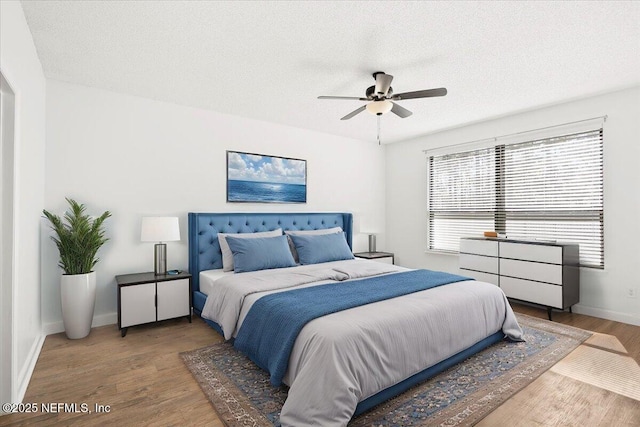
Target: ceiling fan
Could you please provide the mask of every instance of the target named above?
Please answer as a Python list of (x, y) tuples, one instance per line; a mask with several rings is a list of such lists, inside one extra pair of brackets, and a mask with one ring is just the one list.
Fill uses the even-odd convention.
[(367, 88), (364, 97), (326, 96), (319, 96), (318, 99), (333, 99), (350, 100), (371, 101), (341, 118), (341, 120), (348, 120), (366, 109), (366, 110), (375, 115), (380, 116), (390, 111), (401, 118), (405, 118), (413, 114), (412, 112), (394, 102), (407, 99), (425, 98), (432, 97), (443, 96), (447, 94), (447, 88), (440, 88), (423, 90), (394, 94), (391, 85), (393, 76), (380, 71), (372, 73), (375, 80), (375, 85)]

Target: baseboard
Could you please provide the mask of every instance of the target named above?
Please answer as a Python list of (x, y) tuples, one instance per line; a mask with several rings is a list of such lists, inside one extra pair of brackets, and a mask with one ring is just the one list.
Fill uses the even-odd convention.
[(46, 336), (43, 332), (37, 338), (34, 342), (30, 350), (22, 370), (21, 371), (18, 376), (17, 397), (17, 402), (22, 402), (26, 393), (27, 388), (34, 370), (45, 340)]
[[(117, 312), (94, 316), (92, 323), (92, 328), (113, 324), (117, 324)], [(43, 325), (43, 331), (45, 335), (49, 335), (64, 332), (64, 325), (62, 321), (49, 323)]]
[(578, 304), (573, 307), (572, 311), (575, 313), (587, 315), (600, 318), (619, 322), (633, 325), (640, 326), (640, 317), (624, 313), (621, 313), (603, 309), (585, 306)]

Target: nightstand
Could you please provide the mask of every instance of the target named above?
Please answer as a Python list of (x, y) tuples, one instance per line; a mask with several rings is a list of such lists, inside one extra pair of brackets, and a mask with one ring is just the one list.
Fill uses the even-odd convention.
[(359, 253), (354, 253), (354, 256), (360, 258), (367, 259), (379, 262), (390, 264), (394, 264), (394, 254), (385, 252), (363, 252)]
[(120, 275), (116, 276), (118, 288), (118, 324), (122, 338), (127, 334), (127, 327), (181, 317), (186, 317), (191, 322), (192, 293), (191, 274), (184, 272), (177, 274), (156, 275), (152, 272)]

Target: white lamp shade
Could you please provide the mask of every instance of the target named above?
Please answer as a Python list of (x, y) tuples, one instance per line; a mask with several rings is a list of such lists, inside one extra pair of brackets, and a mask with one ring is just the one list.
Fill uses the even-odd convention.
[(380, 232), (379, 228), (375, 226), (374, 222), (372, 217), (363, 215), (359, 219), (356, 230), (357, 233), (371, 235), (379, 234)]
[(390, 111), (393, 107), (393, 103), (388, 100), (383, 100), (381, 101), (373, 101), (366, 105), (367, 111), (375, 115), (379, 115), (384, 114)]
[(178, 217), (142, 217), (141, 236), (141, 241), (146, 242), (158, 242), (179, 241), (180, 239), (179, 222)]

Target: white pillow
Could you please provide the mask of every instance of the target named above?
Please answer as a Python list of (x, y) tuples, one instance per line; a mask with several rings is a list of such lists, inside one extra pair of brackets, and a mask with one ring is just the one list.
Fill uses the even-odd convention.
[(332, 228), (325, 229), (305, 230), (286, 230), (284, 234), (291, 235), (318, 235), (338, 233), (343, 231), (341, 227), (337, 226)]
[[(286, 230), (285, 233), (287, 235), (321, 235), (339, 233), (343, 231), (341, 227), (332, 227), (334, 228), (311, 230)], [(293, 256), (296, 263), (299, 263), (299, 257), (296, 249), (292, 239), (288, 238), (288, 242)]]
[(223, 271), (227, 272), (234, 270), (233, 258), (233, 254), (226, 240), (226, 236), (231, 236), (239, 238), (253, 238), (274, 237), (282, 235), (282, 229), (279, 228), (271, 231), (251, 233), (218, 233), (218, 238), (221, 250), (222, 256)]

